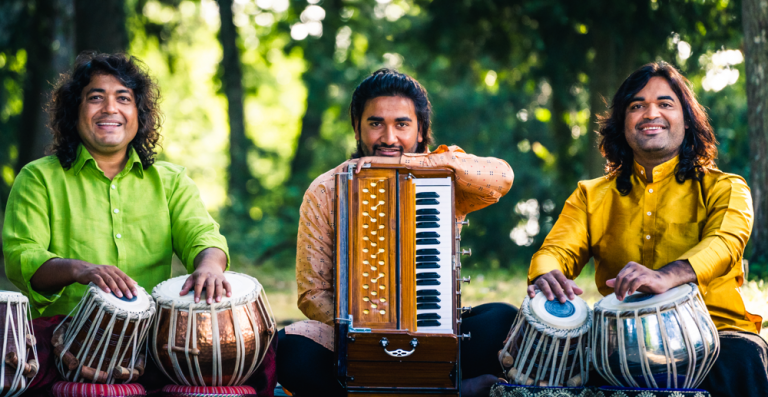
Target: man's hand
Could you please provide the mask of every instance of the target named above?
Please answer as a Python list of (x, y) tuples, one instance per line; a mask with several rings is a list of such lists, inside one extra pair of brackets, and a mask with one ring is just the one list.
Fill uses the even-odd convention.
[(128, 299), (132, 299), (136, 295), (138, 295), (137, 283), (116, 266), (91, 264), (83, 261), (77, 261), (81, 264), (75, 267), (74, 277), (75, 281), (81, 284), (87, 285), (92, 282), (107, 293), (113, 292), (116, 296), (120, 298), (124, 296)]
[(187, 295), (194, 287), (194, 299), (195, 303), (199, 303), (203, 288), (206, 292), (206, 302), (211, 305), (215, 296), (215, 302), (220, 302), (224, 293), (229, 298), (231, 295), (231, 287), (224, 275), (224, 271), (227, 261), (226, 254), (221, 250), (217, 248), (207, 248), (201, 252), (195, 259), (195, 266), (196, 270), (191, 274), (185, 282), (180, 292), (180, 296)]
[(364, 164), (400, 164), (401, 156), (392, 157), (380, 156), (369, 156), (351, 160), (350, 159), (349, 163), (356, 163), (356, 168), (355, 173), (359, 173), (363, 167)]
[(696, 282), (697, 278), (693, 269), (687, 260), (673, 262), (657, 270), (650, 269), (636, 262), (630, 262), (618, 273), (617, 277), (606, 281), (607, 286), (613, 288), (616, 296), (619, 301), (623, 301), (626, 296), (638, 291), (649, 293), (658, 294), (668, 291), (670, 289), (689, 282)]
[(92, 282), (106, 293), (112, 292), (118, 297), (125, 297), (131, 299), (138, 294), (137, 283), (116, 266), (106, 265), (98, 265), (77, 259), (53, 258), (42, 264), (29, 281), (34, 291), (45, 292), (55, 292), (76, 282), (85, 285)]
[(566, 278), (564, 274), (559, 270), (553, 270), (538, 277), (537, 277), (533, 284), (528, 287), (527, 291), (530, 298), (534, 298), (536, 293), (536, 289), (541, 290), (549, 301), (554, 300), (556, 297), (561, 303), (565, 303), (566, 299), (573, 300), (576, 295), (581, 295), (584, 291), (577, 286), (575, 282)]

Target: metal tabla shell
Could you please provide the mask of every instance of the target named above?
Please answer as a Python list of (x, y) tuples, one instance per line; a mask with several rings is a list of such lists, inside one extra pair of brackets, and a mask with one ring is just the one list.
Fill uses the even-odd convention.
[(630, 295), (622, 302), (618, 301), (613, 293), (594, 305), (595, 316), (592, 347), (593, 363), (602, 377), (615, 386), (652, 388), (694, 388), (700, 384), (711, 369), (719, 354), (719, 335), (700, 294), (696, 284), (685, 284), (662, 294), (656, 295), (637, 293)]
[[(24, 392), (35, 376), (28, 378), (22, 374), (23, 364), (31, 360), (37, 361), (38, 357), (35, 343), (28, 347), (27, 340), (29, 335), (34, 342), (34, 334), (30, 318), (30, 311), (28, 299), (22, 293), (7, 291), (0, 291), (0, 328), (4, 333), (4, 338), (0, 352), (1, 367), (0, 372), (0, 396), (17, 396)], [(5, 362), (5, 357), (12, 353), (16, 354), (20, 365), (15, 368)]]

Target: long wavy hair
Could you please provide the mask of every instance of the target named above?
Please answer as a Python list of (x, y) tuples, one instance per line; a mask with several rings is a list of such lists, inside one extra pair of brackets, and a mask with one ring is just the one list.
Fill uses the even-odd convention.
[[(416, 153), (425, 153), (433, 138), (431, 124), (432, 107), (427, 92), (416, 80), (409, 76), (387, 68), (383, 68), (374, 72), (357, 86), (353, 93), (349, 111), (353, 129), (359, 131), (361, 127), (361, 121), (364, 109), (368, 101), (381, 96), (398, 96), (411, 99), (414, 104), (418, 127), (423, 141), (417, 144)], [(352, 158), (359, 158), (364, 156), (362, 144), (358, 139), (356, 152), (352, 154)]]
[(684, 139), (679, 151), (679, 163), (675, 170), (675, 178), (679, 184), (688, 179), (700, 180), (702, 175), (706, 173), (708, 168), (716, 169), (717, 141), (705, 110), (698, 102), (688, 80), (674, 67), (665, 62), (661, 61), (646, 64), (631, 74), (622, 84), (614, 96), (609, 111), (598, 116), (600, 141), (599, 146), (601, 152), (607, 161), (605, 168), (606, 175), (610, 178), (615, 178), (618, 191), (623, 195), (629, 194), (632, 188), (631, 176), (633, 172), (634, 154), (625, 137), (625, 119), (627, 108), (637, 93), (643, 89), (652, 77), (661, 77), (666, 80), (681, 102), (686, 128)]
[(132, 89), (138, 112), (138, 132), (129, 145), (134, 148), (141, 160), (144, 170), (154, 163), (156, 154), (155, 149), (160, 138), (160, 130), (162, 122), (162, 114), (159, 108), (160, 93), (157, 85), (150, 76), (144, 63), (135, 57), (124, 54), (105, 54), (93, 52), (83, 52), (77, 58), (71, 71), (60, 76), (47, 107), (53, 139), (51, 150), (58, 158), (64, 169), (69, 169), (76, 159), (78, 146), (82, 141), (77, 129), (79, 111), (83, 98), (82, 91), (91, 81), (92, 77), (99, 75), (110, 75), (115, 77), (126, 87)]

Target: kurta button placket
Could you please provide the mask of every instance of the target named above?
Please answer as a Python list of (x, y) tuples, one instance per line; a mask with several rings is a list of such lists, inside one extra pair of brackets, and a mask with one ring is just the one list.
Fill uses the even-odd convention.
[[(642, 263), (650, 266), (654, 261), (654, 245), (655, 241), (654, 237), (656, 232), (655, 225), (655, 216), (653, 216), (657, 209), (657, 200), (658, 194), (654, 194), (654, 187), (658, 190), (655, 183), (650, 183), (646, 185), (643, 203), (643, 210), (648, 216), (643, 217), (642, 226), (643, 230)], [(641, 169), (641, 174), (643, 173)]]
[(117, 187), (120, 176), (118, 175), (110, 182), (109, 199), (110, 207), (112, 208), (112, 212), (111, 216), (112, 220), (112, 228), (115, 238), (115, 243), (117, 251), (117, 262), (115, 265), (125, 271), (125, 264), (123, 263), (125, 259), (125, 251), (123, 246), (122, 237), (123, 228), (121, 212), (119, 208), (121, 206), (120, 197)]

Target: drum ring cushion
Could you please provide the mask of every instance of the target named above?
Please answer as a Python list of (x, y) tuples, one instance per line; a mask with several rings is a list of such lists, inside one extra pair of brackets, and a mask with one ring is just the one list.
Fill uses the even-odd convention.
[(51, 391), (54, 397), (115, 397), (144, 396), (148, 395), (145, 389), (142, 385), (136, 383), (122, 384), (97, 384), (60, 381), (54, 384)]
[(170, 394), (176, 396), (189, 396), (187, 397), (204, 396), (209, 397), (214, 396), (223, 397), (247, 395), (253, 395), (257, 394), (256, 390), (252, 387), (248, 386), (194, 386), (168, 385), (161, 390), (165, 394)]

